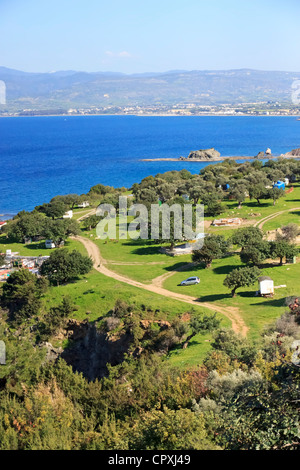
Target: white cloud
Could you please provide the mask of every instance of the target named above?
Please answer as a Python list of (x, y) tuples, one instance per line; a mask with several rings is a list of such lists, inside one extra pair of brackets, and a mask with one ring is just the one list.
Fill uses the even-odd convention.
[(109, 57), (116, 58), (131, 58), (132, 56), (129, 52), (125, 51), (117, 52), (109, 51), (105, 51), (105, 55)]

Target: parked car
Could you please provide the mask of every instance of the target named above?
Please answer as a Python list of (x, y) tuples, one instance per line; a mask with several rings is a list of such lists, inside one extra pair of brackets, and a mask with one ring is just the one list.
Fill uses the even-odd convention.
[(191, 277), (187, 279), (183, 281), (182, 281), (180, 285), (182, 286), (191, 285), (199, 284), (200, 283), (200, 279), (197, 277)]

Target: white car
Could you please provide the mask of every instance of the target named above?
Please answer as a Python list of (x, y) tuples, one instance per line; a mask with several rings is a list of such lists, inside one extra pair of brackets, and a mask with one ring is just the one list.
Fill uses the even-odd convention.
[(200, 283), (200, 279), (197, 277), (191, 277), (187, 279), (183, 281), (182, 281), (180, 285), (182, 286), (191, 285), (199, 284)]

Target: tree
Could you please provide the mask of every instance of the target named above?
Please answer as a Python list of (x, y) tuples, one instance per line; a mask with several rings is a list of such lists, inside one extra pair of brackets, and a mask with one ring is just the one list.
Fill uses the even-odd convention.
[(248, 366), (252, 366), (255, 360), (257, 352), (255, 346), (246, 338), (240, 335), (235, 333), (232, 329), (227, 328), (223, 328), (216, 331), (214, 335), (214, 340), (212, 344), (212, 348), (216, 351), (220, 352), (224, 352), (230, 359), (233, 362), (237, 361), (245, 364)]
[(162, 203), (165, 203), (171, 200), (174, 196), (176, 191), (176, 187), (175, 184), (168, 183), (164, 182), (156, 187), (156, 194), (158, 195), (159, 199)]
[(277, 200), (278, 200), (282, 197), (283, 197), (285, 193), (283, 189), (275, 187), (272, 187), (274, 188), (268, 190), (268, 197), (273, 200), (273, 205), (275, 206)]
[(229, 196), (230, 196), (238, 202), (238, 209), (241, 209), (242, 205), (242, 204), (245, 200), (248, 193), (248, 189), (246, 185), (245, 184), (237, 183), (230, 189)]
[(206, 211), (206, 215), (209, 216), (215, 217), (219, 215), (226, 210), (226, 207), (222, 205), (222, 202), (213, 200), (207, 204)]
[(49, 312), (46, 313), (38, 324), (37, 329), (39, 332), (39, 337), (40, 341), (44, 341), (49, 339), (49, 337), (55, 334), (59, 328), (65, 326), (66, 320), (77, 308), (71, 298), (65, 295), (60, 305), (50, 308)]
[(194, 207), (195, 206), (197, 205), (200, 198), (203, 193), (203, 187), (198, 184), (198, 185), (193, 186), (188, 190), (188, 194), (189, 194), (193, 202)]
[(222, 414), (221, 429), (217, 430), (222, 433), (221, 442), (226, 450), (299, 450), (299, 376), (300, 368), (287, 364), (283, 364), (277, 368), (277, 382), (276, 387), (270, 387), (263, 383), (254, 385), (244, 389), (237, 393), (233, 400), (229, 400), (226, 404), (222, 403)]
[(8, 308), (11, 315), (11, 319), (19, 323), (24, 319), (29, 318), (38, 314), (41, 307), (41, 297), (47, 288), (47, 283), (44, 278), (39, 278), (26, 269), (22, 269), (12, 273), (7, 280), (2, 289), (2, 294), (0, 299), (2, 306)]
[(102, 184), (98, 184), (92, 187), (91, 188), (89, 192), (101, 195), (106, 195), (106, 194), (115, 192), (115, 188), (108, 186), (106, 186)]
[(266, 259), (270, 256), (270, 242), (262, 240), (255, 243), (249, 244), (240, 252), (240, 258), (243, 263), (248, 264), (258, 265), (262, 263)]
[(257, 281), (260, 274), (260, 270), (255, 266), (251, 267), (243, 267), (235, 269), (228, 274), (223, 282), (224, 286), (228, 287), (231, 291), (232, 297), (235, 297), (237, 289), (243, 287), (248, 287), (252, 285)]
[(74, 250), (70, 252), (66, 249), (60, 249), (62, 250), (57, 250), (51, 253), (50, 257), (42, 264), (41, 269), (41, 274), (48, 277), (51, 283), (55, 283), (58, 285), (69, 281), (76, 278), (80, 275), (86, 274), (92, 269), (93, 263), (90, 257), (82, 255), (78, 251)]
[(25, 242), (26, 238), (34, 238), (39, 236), (42, 234), (45, 224), (46, 220), (44, 216), (38, 212), (34, 211), (30, 213), (28, 212), (22, 211), (12, 220), (8, 222), (6, 230), (8, 236), (17, 241), (23, 243)]
[(71, 235), (78, 235), (80, 231), (79, 225), (77, 221), (68, 219), (62, 219), (54, 220), (48, 219), (45, 223), (43, 231), (43, 236), (47, 239), (51, 239), (57, 248), (59, 246)]
[(239, 229), (235, 231), (231, 238), (231, 243), (238, 246), (242, 249), (242, 252), (244, 250), (246, 246), (252, 245), (262, 241), (263, 237), (263, 232), (257, 227), (249, 226), (251, 227), (246, 227)]
[[(176, 243), (183, 240), (183, 228), (184, 222), (186, 223), (185, 230), (193, 228), (187, 223), (189, 222), (184, 220), (184, 213), (181, 207), (176, 207), (176, 205), (174, 210), (171, 203), (165, 203), (159, 207), (160, 209), (159, 213), (154, 213), (148, 210), (148, 234), (149, 238), (154, 240), (157, 244), (157, 240), (161, 243), (168, 243), (171, 250), (173, 249)], [(156, 217), (152, 216), (156, 214)], [(192, 219), (191, 223), (193, 223)]]
[(267, 190), (264, 183), (262, 182), (258, 182), (254, 184), (249, 186), (249, 193), (250, 199), (256, 199), (258, 204), (261, 204), (260, 200), (266, 198), (267, 194)]
[(59, 201), (63, 203), (67, 206), (72, 210), (74, 209), (75, 205), (76, 205), (86, 200), (86, 196), (84, 195), (72, 194), (68, 194), (66, 195), (59, 195), (52, 198), (50, 202), (51, 204), (55, 203)]
[(202, 198), (202, 203), (206, 206), (206, 210), (205, 211), (206, 215), (213, 216), (213, 217), (221, 214), (224, 210), (224, 208), (221, 202), (223, 195), (221, 192), (215, 193), (217, 192), (208, 192), (204, 191), (203, 190), (201, 200)]
[(99, 222), (102, 218), (103, 217), (98, 216), (95, 214), (89, 216), (84, 219), (83, 218), (82, 224), (85, 229), (90, 231), (91, 230), (96, 227)]
[(271, 256), (274, 260), (274, 258), (279, 258), (280, 260), (280, 265), (284, 264), (283, 263), (283, 258), (292, 258), (298, 254), (299, 250), (297, 247), (282, 239), (281, 241), (280, 239), (273, 242), (270, 242), (270, 248)]
[(192, 254), (192, 261), (195, 263), (204, 263), (207, 269), (211, 266), (213, 260), (220, 258), (226, 254), (228, 248), (228, 244), (223, 236), (219, 235), (213, 235), (211, 234), (204, 238), (204, 242), (202, 248), (198, 250), (194, 250)]
[(294, 242), (296, 239), (300, 234), (300, 230), (299, 226), (295, 223), (291, 223), (281, 228), (282, 234), (283, 239), (287, 241), (288, 242)]
[(194, 315), (190, 322), (191, 333), (185, 340), (183, 344), (183, 348), (186, 348), (189, 342), (192, 338), (198, 334), (204, 334), (212, 331), (218, 328), (220, 324), (220, 320), (216, 317), (216, 313), (212, 314), (203, 314), (195, 316)]
[(175, 410), (169, 409), (165, 406), (162, 411), (155, 408), (142, 414), (129, 431), (130, 447), (139, 450), (158, 450), (171, 451), (184, 449), (197, 450), (212, 450), (218, 448), (209, 439), (205, 426), (204, 418), (202, 414), (197, 414), (188, 409), (181, 409)]
[(66, 203), (61, 200), (57, 199), (59, 200), (55, 200), (51, 203), (45, 203), (42, 205), (36, 207), (36, 211), (43, 213), (48, 217), (53, 219), (62, 217), (68, 209), (69, 207)]
[(145, 204), (143, 203), (153, 204), (157, 204), (158, 202), (158, 197), (154, 188), (139, 188), (135, 193), (135, 202)]

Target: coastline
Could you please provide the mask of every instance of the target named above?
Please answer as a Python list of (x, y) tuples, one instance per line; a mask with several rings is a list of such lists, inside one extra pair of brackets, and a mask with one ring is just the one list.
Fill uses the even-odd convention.
[(252, 117), (259, 118), (266, 117), (264, 118), (273, 117), (284, 117), (299, 118), (300, 121), (300, 113), (292, 114), (256, 114), (242, 113), (232, 114), (212, 113), (190, 114), (180, 113), (176, 114), (160, 113), (146, 113), (142, 114), (134, 113), (114, 113), (110, 114), (106, 113), (98, 113), (94, 114), (90, 113), (82, 114), (78, 113), (70, 114), (43, 114), (21, 115), (17, 113), (15, 114), (10, 114), (8, 115), (0, 114), (0, 118), (14, 118), (18, 117), (22, 118), (35, 117), (85, 117), (92, 116), (90, 117), (101, 116), (115, 116), (154, 117), (219, 117)]
[(142, 159), (138, 160), (141, 161), (146, 161), (153, 162), (158, 161), (181, 162), (190, 163), (197, 162), (199, 163), (222, 162), (229, 159), (240, 160), (256, 160), (260, 161), (265, 160), (281, 158), (287, 158), (300, 159), (300, 157), (296, 157), (283, 155), (278, 155), (276, 156), (272, 155), (268, 155), (264, 157), (266, 158), (259, 158), (259, 159), (253, 156), (228, 156), (221, 158), (210, 159), (182, 158), (175, 158), (177, 157), (171, 158), (160, 158)]

